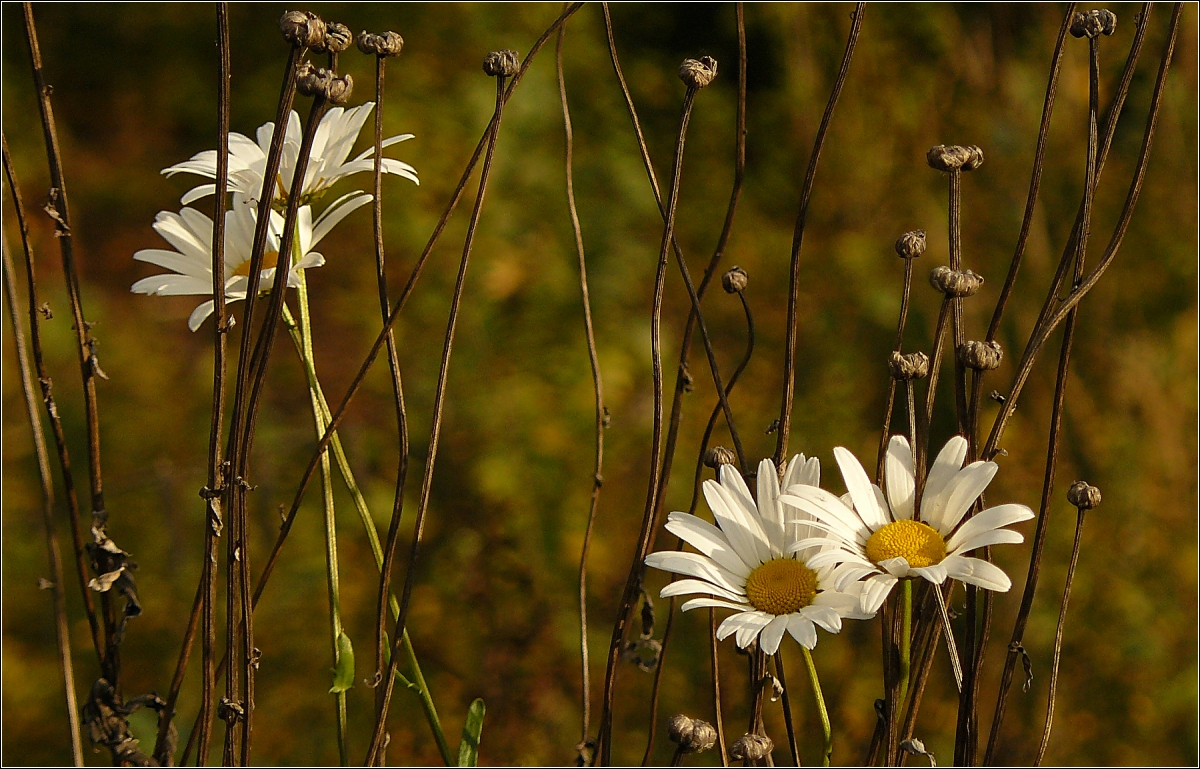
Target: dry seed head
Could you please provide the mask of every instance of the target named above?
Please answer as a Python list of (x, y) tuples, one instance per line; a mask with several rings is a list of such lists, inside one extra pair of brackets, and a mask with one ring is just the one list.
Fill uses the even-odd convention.
[(894, 350), (889, 360), (889, 366), (893, 379), (904, 381), (924, 378), (928, 375), (930, 362), (928, 357), (923, 352), (916, 352), (904, 355)]
[(972, 159), (973, 155), (970, 149), (955, 145), (938, 145), (931, 148), (927, 153), (927, 164), (936, 170), (948, 172), (962, 169), (965, 164)]
[(722, 278), (722, 286), (726, 293), (732, 294), (737, 293), (745, 289), (748, 281), (748, 274), (739, 266), (734, 266), (725, 273)]
[(286, 41), (295, 47), (312, 47), (322, 44), (326, 35), (326, 23), (314, 13), (303, 11), (285, 11), (279, 23), (280, 29)]
[(770, 755), (774, 747), (772, 740), (767, 736), (747, 733), (733, 743), (729, 751), (731, 759), (747, 761), (759, 761)]
[(1093, 39), (1102, 34), (1111, 36), (1115, 30), (1117, 20), (1115, 14), (1106, 9), (1099, 9), (1086, 12), (1076, 13), (1073, 18), (1070, 30), (1073, 37)]
[(483, 70), (489, 77), (510, 77), (518, 71), (520, 62), (518, 52), (508, 49), (489, 53), (485, 58), (483, 64)]
[(701, 89), (709, 85), (717, 75), (717, 61), (709, 56), (704, 56), (699, 59), (685, 59), (682, 63), (679, 70), (679, 77), (689, 89)]
[(966, 341), (957, 350), (959, 361), (966, 367), (975, 370), (993, 370), (999, 367), (1003, 357), (1002, 348), (998, 342)]
[(324, 38), (318, 43), (311, 46), (312, 50), (317, 53), (332, 53), (337, 54), (347, 50), (353, 40), (352, 31), (345, 25), (337, 22), (327, 22)]
[(908, 259), (920, 257), (926, 249), (926, 233), (922, 230), (914, 230), (904, 234), (895, 242), (895, 249), (897, 253), (901, 258)]
[(984, 282), (984, 278), (970, 270), (960, 271), (953, 270), (943, 264), (932, 271), (929, 278), (931, 286), (947, 296), (953, 298), (973, 296), (977, 292)]
[(680, 750), (685, 753), (699, 753), (709, 750), (715, 745), (717, 737), (716, 731), (712, 725), (699, 719), (694, 719), (682, 714), (678, 714), (669, 719), (668, 732), (670, 740), (679, 746)]
[(1069, 502), (1081, 511), (1094, 509), (1102, 502), (1102, 496), (1100, 490), (1096, 487), (1089, 484), (1083, 481), (1077, 481), (1068, 489), (1067, 496)]
[(731, 465), (735, 463), (736, 458), (733, 452), (728, 448), (721, 446), (716, 446), (709, 449), (705, 457), (705, 465), (715, 470), (719, 469), (721, 465)]
[(403, 38), (397, 32), (389, 31), (382, 34), (375, 34), (364, 31), (357, 38), (357, 46), (362, 53), (371, 54), (382, 57), (394, 57), (400, 54), (404, 44)]
[(970, 145), (965, 148), (969, 155), (967, 160), (962, 167), (962, 171), (972, 171), (977, 169), (983, 164), (984, 156), (982, 149), (975, 145)]

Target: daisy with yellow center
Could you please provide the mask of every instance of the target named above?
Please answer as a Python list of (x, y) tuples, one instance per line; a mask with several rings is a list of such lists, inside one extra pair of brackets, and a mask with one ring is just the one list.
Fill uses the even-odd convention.
[[(191, 208), (184, 208), (178, 213), (163, 211), (157, 215), (153, 229), (176, 250), (146, 249), (134, 253), (134, 259), (156, 265), (172, 271), (138, 280), (131, 288), (131, 292), (152, 295), (213, 295), (212, 258), (213, 222), (209, 217)], [(247, 198), (234, 194), (231, 209), (226, 212), (224, 262), (225, 302), (244, 300), (249, 285), (249, 269), (258, 207)], [(324, 265), (325, 257), (311, 249), (346, 215), (370, 201), (373, 196), (362, 193), (344, 196), (332, 204), (314, 221), (310, 206), (299, 207), (297, 216), (296, 239), (301, 258), (294, 260), (288, 278), (289, 287), (298, 288), (300, 277), (295, 271)], [(284, 216), (272, 210), (259, 288), (267, 291), (272, 285), (277, 264), (280, 235), (284, 226)], [(189, 330), (196, 331), (214, 309), (214, 302), (210, 299), (197, 306), (188, 319)]]
[[(702, 488), (717, 525), (683, 512), (671, 512), (666, 527), (700, 553), (672, 551), (650, 554), (646, 565), (690, 578), (669, 583), (659, 594), (664, 597), (689, 594), (709, 595), (684, 602), (682, 611), (705, 607), (729, 608), (736, 612), (721, 623), (716, 634), (721, 641), (733, 634), (739, 647), (745, 648), (757, 638), (764, 653), (775, 654), (786, 631), (808, 650), (816, 646), (818, 626), (831, 633), (840, 632), (842, 618), (867, 619), (870, 615), (859, 611), (861, 584), (855, 582), (844, 591), (833, 589), (834, 566), (812, 566), (811, 560), (826, 544), (802, 548), (793, 547), (800, 538), (812, 538), (820, 533), (808, 514), (782, 501), (775, 463), (765, 458), (759, 465), (757, 478), (758, 496), (756, 503), (740, 473), (732, 465), (723, 465), (718, 472), (720, 482), (706, 481)], [(789, 463), (784, 476), (784, 487), (815, 487), (819, 480), (819, 460), (798, 455)]]
[(803, 549), (827, 543), (832, 545), (808, 560), (812, 568), (835, 566), (834, 587), (843, 590), (865, 577), (860, 595), (860, 610), (873, 614), (878, 610), (898, 580), (918, 576), (940, 586), (948, 577), (1000, 593), (1011, 589), (1011, 581), (997, 565), (964, 554), (987, 545), (1023, 542), (1022, 534), (1003, 527), (1035, 517), (1025, 505), (1009, 504), (989, 508), (964, 521), (964, 516), (994, 478), (998, 468), (993, 461), (977, 461), (963, 467), (968, 442), (961, 436), (954, 436), (944, 447), (928, 472), (918, 515), (914, 515), (915, 485), (912, 450), (904, 436), (893, 436), (889, 444), (884, 475), (886, 492), (871, 483), (860, 462), (841, 446), (833, 450), (849, 492), (841, 498), (812, 485), (791, 485), (779, 499), (813, 516), (824, 535), (799, 540), (792, 548)]

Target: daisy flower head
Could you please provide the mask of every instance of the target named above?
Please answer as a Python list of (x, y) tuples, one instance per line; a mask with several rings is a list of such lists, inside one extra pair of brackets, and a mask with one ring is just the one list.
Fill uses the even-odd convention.
[(813, 516), (824, 535), (801, 541), (791, 547), (800, 548), (828, 542), (835, 544), (810, 558), (810, 566), (836, 566), (835, 588), (841, 589), (865, 577), (860, 595), (860, 610), (872, 614), (878, 610), (898, 580), (919, 576), (938, 586), (949, 578), (997, 592), (1007, 592), (1012, 582), (997, 565), (964, 554), (987, 545), (1023, 542), (1023, 535), (1003, 527), (1035, 517), (1027, 505), (1007, 504), (986, 509), (964, 522), (964, 516), (994, 478), (998, 468), (993, 461), (977, 461), (963, 467), (968, 442), (961, 436), (951, 438), (936, 458), (926, 478), (919, 514), (914, 509), (915, 484), (913, 454), (906, 438), (893, 435), (888, 447), (884, 476), (886, 492), (871, 483), (860, 462), (847, 450), (838, 446), (833, 451), (849, 492), (843, 498), (811, 485), (789, 486), (780, 499)]
[[(175, 250), (145, 249), (134, 253), (134, 259), (156, 265), (172, 271), (141, 279), (132, 285), (131, 292), (152, 295), (213, 295), (212, 258), (213, 222), (209, 217), (191, 208), (184, 207), (179, 213), (164, 211), (157, 215), (153, 228)], [(225, 300), (231, 302), (245, 299), (249, 284), (249, 271), (258, 206), (239, 195), (235, 195), (232, 208), (225, 213), (226, 219), (224, 260)], [(359, 193), (345, 196), (332, 204), (314, 221), (311, 208), (306, 205), (298, 209), (296, 235), (300, 257), (294, 261), (288, 276), (288, 286), (299, 287), (298, 270), (324, 265), (325, 257), (311, 249), (345, 216), (371, 200), (371, 196)], [(269, 289), (274, 278), (285, 217), (272, 210), (260, 281), (260, 290)], [(197, 306), (188, 319), (189, 330), (196, 331), (214, 309), (215, 302), (211, 298)]]
[[(375, 105), (369, 102), (350, 109), (330, 108), (322, 118), (313, 140), (311, 155), (301, 189), (301, 204), (308, 204), (318, 199), (335, 183), (346, 176), (374, 169), (373, 146), (349, 161), (351, 149)], [(228, 191), (256, 200), (262, 192), (267, 156), (276, 125), (269, 121), (258, 129), (255, 141), (240, 133), (230, 132)], [(275, 182), (274, 203), (282, 207), (286, 203), (297, 165), (302, 136), (301, 121), (296, 111), (292, 111), (287, 125), (279, 170)], [(163, 169), (162, 173), (169, 177), (179, 173), (189, 173), (216, 180), (217, 150), (206, 150), (181, 163)], [(398, 175), (419, 185), (418, 173), (411, 165), (392, 158), (382, 158), (382, 173)], [(216, 184), (202, 184), (184, 194), (180, 202), (185, 205), (212, 194)], [(386, 138), (381, 144), (385, 147), (414, 138), (411, 133)]]
[[(720, 641), (734, 634), (738, 647), (745, 648), (757, 638), (764, 653), (775, 654), (786, 631), (809, 650), (817, 643), (816, 626), (834, 634), (840, 631), (843, 618), (867, 618), (860, 610), (856, 584), (841, 592), (833, 588), (834, 566), (812, 567), (809, 560), (820, 548), (793, 549), (798, 540), (818, 533), (807, 514), (781, 500), (777, 470), (769, 458), (759, 464), (757, 505), (737, 468), (722, 464), (718, 482), (706, 480), (702, 490), (717, 523), (716, 527), (696, 516), (672, 511), (665, 528), (700, 552), (696, 553), (677, 551), (652, 553), (645, 561), (650, 566), (690, 578), (669, 583), (659, 594), (663, 597), (692, 594), (712, 596), (689, 599), (682, 607), (683, 611), (704, 607), (729, 608), (736, 612), (721, 623), (716, 634)], [(784, 487), (815, 486), (819, 481), (819, 460), (798, 455), (791, 460), (784, 475)]]

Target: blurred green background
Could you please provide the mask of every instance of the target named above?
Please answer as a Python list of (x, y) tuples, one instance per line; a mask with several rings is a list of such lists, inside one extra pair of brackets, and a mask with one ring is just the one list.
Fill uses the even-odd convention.
[[(539, 56), (507, 109), (459, 322), (425, 544), (409, 628), (452, 741), (473, 697), (487, 701), (483, 763), (570, 763), (579, 735), (577, 568), (591, 484), (593, 409), (573, 242), (565, 203), (562, 125), (551, 44)], [(1072, 599), (1049, 764), (1188, 764), (1197, 762), (1197, 226), (1197, 11), (1186, 8), (1142, 197), (1117, 261), (1081, 307), (1047, 555), (1026, 641), (1036, 676), (1028, 695), (1013, 687), (1000, 761), (1031, 762), (1044, 713), (1051, 644), (1075, 517), (1063, 494), (1080, 477), (1102, 488), (1105, 504), (1089, 516)], [(64, 152), (85, 304), (110, 381), (98, 383), (110, 533), (135, 556), (145, 613), (131, 624), (124, 650), (124, 692), (166, 691), (198, 575), (211, 382), (210, 325), (190, 334), (184, 321), (197, 300), (131, 295), (130, 284), (159, 270), (131, 260), (137, 249), (164, 247), (149, 224), (193, 185), (158, 171), (215, 144), (215, 23), (211, 5), (37, 5), (35, 9)], [(802, 255), (798, 389), (790, 449), (821, 457), (830, 488), (841, 489), (831, 458), (836, 444), (871, 459), (877, 444), (903, 269), (891, 245), (904, 230), (926, 228), (930, 249), (918, 264), (906, 349), (930, 349), (938, 299), (923, 277), (947, 258), (945, 179), (925, 166), (924, 151), (937, 143), (980, 144), (988, 160), (964, 181), (964, 263), (989, 281), (965, 309), (969, 337), (982, 337), (1019, 230), (1060, 5), (871, 5), (818, 173)], [(650, 305), (661, 225), (606, 52), (600, 7), (588, 5), (569, 22), (563, 58), (576, 134), (576, 184), (607, 403), (612, 414), (589, 577), (593, 710), (597, 714), (606, 647), (643, 507), (651, 430)], [(731, 400), (751, 459), (773, 451), (786, 313), (787, 259), (800, 181), (846, 37), (850, 4), (747, 6), (748, 149), (746, 183), (725, 264), (745, 267), (758, 331), (758, 350)], [(388, 151), (418, 168), (423, 184), (385, 180), (385, 230), (393, 295), (403, 283), (490, 115), (493, 87), (478, 64), (494, 48), (527, 49), (558, 12), (558, 5), (315, 5), (311, 9), (356, 31), (394, 29), (406, 38), (405, 54), (389, 66), (385, 135), (412, 131), (417, 138)], [(614, 5), (617, 41), (661, 180), (666, 181), (683, 90), (674, 73), (682, 57), (709, 54), (720, 60), (720, 77), (697, 98), (685, 162), (677, 237), (696, 275), (716, 244), (732, 180), (737, 48), (733, 5)], [(48, 593), (36, 589), (47, 568), (34, 461), (7, 320), (3, 326), (3, 762), (60, 763), (70, 760)], [(336, 763), (319, 493), (312, 489), (256, 617), (259, 674), (254, 756), (259, 763)], [(81, 397), (57, 246), (41, 209), (49, 185), (18, 5), (3, 6), (3, 124), (32, 216), (42, 289), (56, 316), (42, 328), (79, 483), (86, 483)], [(1006, 360), (985, 386), (1005, 389), (1070, 227), (1082, 190), (1087, 108), (1087, 44), (1068, 38), (1040, 198), (1016, 295), (1000, 332)], [(378, 328), (369, 210), (363, 208), (320, 244), (329, 264), (310, 273), (319, 372), (331, 402), (339, 399)], [(253, 457), (252, 563), (261, 563), (314, 442), (303, 373), (286, 337), (276, 346)], [(446, 316), (471, 195), (452, 220), (397, 328), (414, 441), (402, 544), (409, 539)], [(835, 763), (862, 760), (880, 693), (878, 625), (852, 622), (814, 650), (836, 729)], [(233, 5), (233, 129), (249, 134), (273, 116), (285, 51), (275, 25), (284, 5)], [(386, 368), (376, 365), (340, 433), (380, 525), (390, 512), (397, 449)], [(989, 499), (1038, 506), (1057, 335), (1025, 389)], [(1097, 199), (1090, 262), (1106, 244), (1132, 172), (1171, 9), (1158, 6)], [(359, 653), (358, 680), (369, 675), (376, 575), (356, 514), (339, 490), (343, 615)], [(659, 723), (678, 711), (710, 719), (706, 616), (678, 619), (664, 677)], [(698, 343), (667, 509), (686, 509), (699, 437), (715, 396)], [(636, 763), (644, 750), (650, 676), (627, 664), (620, 673), (614, 760)], [(1026, 545), (997, 549), (1016, 586), (998, 601), (980, 712), (986, 724), (1029, 553)], [(955, 698), (947, 664), (939, 658), (916, 732), (944, 764), (952, 755)], [(399, 690), (390, 723), (390, 763), (433, 763), (439, 759), (415, 698)], [(728, 372), (741, 355), (746, 331), (736, 299), (714, 290), (705, 304), (719, 357)], [(785, 643), (804, 761), (819, 760), (820, 735), (797, 648)], [(1117, 5), (1118, 32), (1101, 43), (1102, 106), (1108, 104), (1131, 40), (1137, 6)], [(746, 721), (745, 658), (722, 644), (726, 728), (736, 738)], [(688, 302), (675, 266), (670, 267), (663, 328), (669, 394)], [(97, 674), (76, 589), (67, 589), (80, 697)], [(360, 683), (349, 693), (352, 757), (366, 749), (372, 692)], [(361, 104), (372, 93), (372, 62), (352, 49), (342, 57)], [(179, 705), (184, 739), (198, 703), (195, 662)], [(787, 761), (780, 704), (767, 703), (768, 728)], [(953, 431), (944, 389), (933, 441)], [(153, 721), (137, 715), (132, 725), (146, 744)], [(18, 246), (9, 203), (5, 203), (5, 238)], [(661, 728), (655, 761), (671, 756)], [(369, 188), (365, 174), (338, 189)]]

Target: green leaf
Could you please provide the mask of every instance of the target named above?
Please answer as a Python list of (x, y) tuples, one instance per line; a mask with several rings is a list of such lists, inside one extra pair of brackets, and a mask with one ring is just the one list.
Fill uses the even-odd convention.
[(475, 699), (469, 707), (462, 733), (462, 737), (459, 749), (458, 767), (477, 767), (480, 739), (485, 713), (485, 702), (481, 699)]
[(342, 693), (353, 687), (355, 671), (354, 654), (350, 638), (343, 631), (337, 638), (337, 648), (338, 652), (336, 666), (334, 670), (334, 682), (329, 693)]

